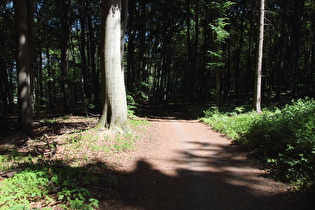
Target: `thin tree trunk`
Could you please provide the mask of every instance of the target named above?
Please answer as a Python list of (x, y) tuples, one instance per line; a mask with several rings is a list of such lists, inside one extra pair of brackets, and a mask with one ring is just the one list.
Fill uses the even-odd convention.
[(186, 89), (183, 91), (187, 92), (187, 98), (188, 96), (191, 100), (193, 94), (193, 90), (192, 85), (193, 87), (192, 81), (190, 77), (192, 65), (192, 56), (191, 35), (191, 26), (190, 11), (191, 7), (190, 4), (190, 0), (186, 0), (186, 8), (187, 14), (186, 21), (187, 29), (186, 33), (187, 43), (187, 72), (186, 74), (188, 85), (184, 87)]
[(69, 0), (65, 0), (65, 1), (61, 3), (62, 16), (61, 17), (61, 33), (62, 31), (61, 40), (61, 70), (62, 78), (61, 89), (63, 96), (63, 108), (65, 113), (69, 113), (70, 111), (69, 103), (68, 82), (67, 74), (69, 66), (69, 49), (70, 29), (70, 13), (71, 1)]
[(195, 28), (195, 34), (193, 48), (193, 52), (191, 64), (190, 75), (190, 81), (191, 87), (190, 85), (191, 90), (190, 101), (191, 104), (195, 102), (196, 98), (196, 92), (197, 82), (196, 77), (197, 73), (197, 69), (198, 61), (197, 63), (198, 54), (197, 56), (198, 51), (199, 37), (199, 10), (198, 5), (199, 4), (195, 3), (195, 12), (194, 16)]
[(277, 70), (277, 80), (276, 95), (276, 99), (279, 100), (281, 99), (281, 92), (283, 81), (284, 64), (285, 60), (285, 50), (286, 52), (285, 45), (285, 38), (287, 37), (285, 25), (287, 21), (287, 4), (285, 1), (283, 4), (283, 12), (282, 17), (280, 34), (279, 41), (279, 58)]
[(301, 35), (303, 17), (304, 9), (304, 4), (305, 0), (295, 0), (294, 3), (294, 20), (292, 32), (293, 40), (292, 39), (293, 44), (292, 61), (292, 82), (291, 80), (292, 86), (292, 97), (297, 97), (298, 95), (298, 75), (300, 55)]
[[(87, 62), (86, 53), (87, 46), (86, 41), (86, 13), (85, 8), (83, 8), (80, 13), (80, 17), (81, 35), (80, 37), (81, 41), (80, 46), (80, 51), (82, 63), (81, 62), (82, 70), (82, 75), (84, 91), (84, 96), (85, 100), (89, 100), (91, 97), (89, 81), (89, 75)], [(81, 0), (81, 4), (85, 4), (85, 2)]]
[(2, 69), (0, 72), (0, 92), (3, 108), (3, 114), (6, 116), (9, 112), (8, 95), (8, 90), (7, 92), (8, 86), (6, 85), (8, 82), (8, 76), (6, 67), (1, 51), (0, 53), (0, 69)]
[(264, 10), (265, 5), (264, 0), (260, 0), (259, 20), (259, 34), (258, 41), (257, 54), (256, 69), (255, 82), (254, 101), (254, 108), (257, 113), (261, 113), (262, 112), (261, 107), (261, 100), (262, 76), (262, 71), (263, 51), (264, 31), (264, 20), (265, 8)]
[(216, 69), (215, 72), (215, 81), (216, 79), (215, 86), (215, 103), (218, 108), (220, 105), (220, 96), (221, 82), (221, 78), (220, 73), (221, 75), (220, 69)]
[(86, 0), (86, 10), (88, 13), (88, 25), (90, 44), (90, 48), (91, 66), (93, 83), (94, 99), (95, 110), (100, 110), (100, 94), (99, 87), (100, 89), (99, 80), (99, 73), (97, 70), (96, 66), (96, 62), (98, 61), (96, 58), (96, 42), (94, 34), (94, 31), (92, 23), (92, 18), (90, 14), (89, 0)]
[(52, 108), (53, 108), (54, 100), (53, 94), (53, 90), (52, 87), (54, 86), (52, 80), (53, 82), (52, 77), (53, 79), (51, 65), (50, 61), (51, 63), (51, 58), (48, 45), (46, 40), (46, 58), (47, 62), (46, 66), (47, 64), (48, 80), (48, 85), (47, 83), (48, 89), (48, 93), (49, 107)]

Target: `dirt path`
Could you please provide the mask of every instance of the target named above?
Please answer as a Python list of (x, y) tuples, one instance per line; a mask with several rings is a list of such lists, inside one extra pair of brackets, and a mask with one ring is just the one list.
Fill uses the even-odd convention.
[(149, 131), (149, 135), (143, 138), (135, 151), (130, 154), (130, 158), (125, 162), (117, 173), (119, 183), (102, 205), (100, 209), (185, 209), (189, 210), (218, 209), (306, 209), (295, 195), (286, 193), (286, 187), (282, 184), (263, 178), (265, 171), (258, 169), (257, 164), (254, 160), (247, 158), (246, 153), (241, 151), (237, 146), (231, 145), (230, 141), (224, 138), (203, 124), (195, 120), (182, 120), (178, 118), (150, 119), (152, 126)]

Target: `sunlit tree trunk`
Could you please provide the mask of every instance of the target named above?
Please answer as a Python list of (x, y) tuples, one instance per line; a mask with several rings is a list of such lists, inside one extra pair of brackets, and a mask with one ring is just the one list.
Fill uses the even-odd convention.
[(129, 128), (127, 122), (127, 110), (126, 93), (124, 81), (124, 73), (122, 65), (123, 43), (126, 17), (125, 12), (127, 12), (126, 6), (127, 0), (104, 0), (102, 7), (102, 27), (101, 60), (102, 90), (103, 88), (102, 100), (103, 104), (102, 113), (98, 125), (103, 126), (110, 129), (114, 129), (124, 133), (129, 132)]
[(28, 132), (32, 129), (33, 123), (33, 118), (32, 95), (32, 59), (33, 57), (30, 45), (32, 45), (29, 39), (29, 31), (33, 31), (28, 28), (29, 20), (30, 15), (28, 15), (28, 11), (29, 13), (27, 0), (18, 0), (14, 1), (15, 5), (16, 24), (17, 44), (17, 60), (18, 78), (17, 76), (18, 84), (18, 93), (19, 115), (19, 119), (20, 127), (23, 132)]
[(261, 113), (261, 101), (262, 77), (262, 69), (263, 51), (264, 31), (264, 16), (265, 12), (264, 8), (265, 4), (264, 0), (260, 0), (259, 20), (259, 35), (258, 40), (257, 55), (256, 68), (255, 81), (254, 100), (254, 108), (257, 113)]

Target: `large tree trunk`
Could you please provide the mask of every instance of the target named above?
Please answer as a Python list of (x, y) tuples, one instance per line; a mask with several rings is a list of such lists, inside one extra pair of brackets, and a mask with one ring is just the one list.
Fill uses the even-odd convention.
[(126, 5), (127, 0), (104, 0), (102, 7), (102, 28), (101, 61), (102, 87), (103, 89), (103, 106), (102, 113), (98, 125), (103, 126), (110, 129), (114, 129), (124, 133), (129, 132), (129, 128), (127, 124), (127, 110), (126, 93), (124, 81), (124, 72), (122, 66), (122, 62), (123, 44), (122, 39), (124, 38), (125, 22), (126, 15), (123, 13), (128, 11), (127, 9), (122, 7)]
[(262, 78), (262, 69), (263, 51), (264, 31), (264, 13), (265, 15), (264, 4), (265, 6), (264, 0), (260, 0), (259, 20), (259, 34), (258, 41), (257, 54), (256, 69), (255, 82), (254, 101), (254, 108), (257, 113), (261, 113), (261, 98)]
[(20, 127), (23, 132), (28, 132), (32, 129), (33, 123), (33, 118), (32, 95), (32, 72), (31, 68), (32, 64), (31, 48), (30, 46), (29, 33), (28, 22), (28, 5), (26, 0), (18, 0), (14, 2), (15, 4), (16, 23), (17, 45), (17, 53), (18, 85), (18, 93), (19, 115), (19, 119)]

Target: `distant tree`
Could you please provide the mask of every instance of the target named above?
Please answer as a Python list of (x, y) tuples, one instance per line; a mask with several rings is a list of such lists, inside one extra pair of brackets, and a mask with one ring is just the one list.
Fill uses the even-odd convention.
[(257, 113), (261, 113), (262, 112), (261, 107), (261, 103), (262, 75), (262, 68), (263, 52), (264, 32), (264, 24), (265, 6), (265, 2), (264, 0), (260, 0), (259, 19), (259, 29), (258, 38), (257, 55), (256, 68), (255, 81), (254, 100), (254, 108)]
[(18, 93), (19, 115), (19, 121), (21, 130), (25, 132), (29, 132), (32, 128), (33, 124), (33, 117), (32, 94), (32, 81), (32, 67), (31, 69), (33, 58), (32, 45), (33, 45), (31, 37), (32, 29), (32, 25), (30, 22), (33, 18), (32, 9), (32, 5), (31, 1), (25, 0), (18, 0), (14, 1), (16, 20), (17, 49), (17, 63), (18, 75), (17, 79), (18, 83)]
[(101, 51), (101, 68), (102, 90), (102, 113), (98, 123), (99, 126), (103, 126), (110, 129), (116, 129), (120, 132), (128, 132), (129, 128), (127, 124), (127, 109), (126, 94), (124, 78), (123, 62), (122, 61), (123, 57), (124, 35), (126, 24), (127, 14), (126, 16), (128, 1), (126, 0), (104, 0), (102, 6), (102, 28)]
[(65, 113), (69, 113), (69, 88), (68, 79), (69, 59), (69, 51), (70, 45), (69, 47), (70, 33), (70, 18), (71, 6), (71, 2), (70, 0), (66, 0), (64, 1), (60, 1), (60, 5), (62, 13), (61, 14), (61, 67), (61, 77), (62, 75), (61, 81), (62, 79), (61, 86), (61, 90), (63, 94), (63, 105), (64, 111)]
[(208, 64), (210, 69), (215, 71), (215, 102), (218, 107), (220, 103), (221, 87), (221, 72), (225, 67), (225, 60), (224, 56), (223, 45), (226, 41), (226, 40), (229, 36), (230, 35), (226, 28), (229, 24), (229, 19), (226, 14), (231, 5), (235, 4), (234, 3), (230, 1), (225, 1), (227, 2), (212, 2), (211, 6), (214, 11), (216, 11), (217, 15), (216, 19), (214, 19), (213, 23), (210, 24), (210, 28), (212, 29), (214, 39), (213, 48), (209, 53), (210, 56), (212, 60), (213, 61)]

